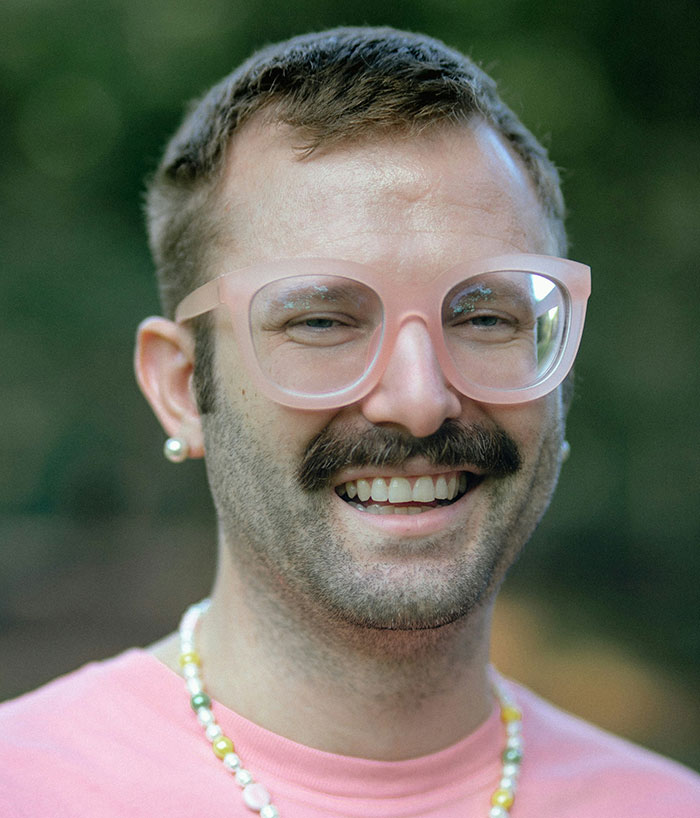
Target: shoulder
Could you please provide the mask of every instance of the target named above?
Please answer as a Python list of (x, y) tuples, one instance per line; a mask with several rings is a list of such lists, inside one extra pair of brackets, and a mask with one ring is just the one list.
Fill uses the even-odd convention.
[(576, 818), (633, 815), (637, 818), (676, 818), (681, 815), (700, 815), (700, 776), (684, 766), (616, 736), (561, 710), (520, 685), (511, 684), (523, 711), (523, 731), (525, 746), (523, 768), (522, 791), (527, 786), (541, 801), (541, 814), (560, 814)]
[(0, 704), (0, 759), (5, 763), (15, 748), (21, 748), (24, 759), (30, 758), (32, 753), (37, 752), (44, 757), (59, 749), (76, 749), (91, 744), (97, 732), (105, 736), (120, 737), (133, 716), (145, 720), (154, 697), (144, 695), (155, 688), (162, 690), (163, 676), (170, 673), (142, 650), (133, 649), (111, 659), (88, 664), (20, 697)]
[[(176, 746), (187, 737), (188, 714), (182, 706), (183, 693), (181, 680), (146, 652), (134, 649), (107, 661), (89, 664), (30, 693), (0, 705), (0, 812), (9, 818), (45, 815), (61, 818), (89, 814), (96, 818), (114, 814), (106, 811), (105, 803), (124, 803), (123, 780), (148, 777), (157, 782), (159, 773), (154, 760), (162, 761), (162, 746)], [(125, 814), (141, 814), (131, 807)]]
[(79, 732), (76, 728), (92, 718), (113, 720), (117, 705), (133, 704), (138, 695), (139, 685), (150, 687), (154, 684), (162, 685), (162, 673), (168, 673), (144, 651), (136, 648), (108, 660), (90, 663), (35, 690), (18, 698), (0, 704), (0, 747), (19, 730), (26, 736), (32, 735), (32, 726), (43, 726), (46, 735), (59, 734), (70, 725), (70, 734), (74, 735)]

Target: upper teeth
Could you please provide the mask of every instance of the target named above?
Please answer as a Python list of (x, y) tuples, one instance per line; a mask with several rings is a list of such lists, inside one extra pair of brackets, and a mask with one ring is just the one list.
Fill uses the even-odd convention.
[(453, 499), (458, 493), (466, 490), (467, 479), (465, 474), (453, 473), (449, 475), (426, 475), (415, 478), (408, 478), (399, 476), (368, 479), (363, 478), (347, 482), (338, 487), (339, 492), (346, 494), (349, 499), (357, 498), (362, 502), (372, 499), (377, 502), (404, 503), (411, 502), (429, 503), (437, 499)]

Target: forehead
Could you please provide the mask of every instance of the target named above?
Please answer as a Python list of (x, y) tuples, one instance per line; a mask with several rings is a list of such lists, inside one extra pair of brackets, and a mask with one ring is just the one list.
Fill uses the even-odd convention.
[(219, 244), (216, 255), (222, 272), (264, 260), (302, 256), (334, 257), (389, 267), (396, 272), (418, 268), (436, 273), (459, 261), (507, 252), (555, 252), (532, 182), (523, 165), (493, 128), (485, 123), (434, 128), (417, 136), (401, 135), (361, 144), (342, 145), (301, 158), (291, 129), (252, 121), (233, 139), (221, 185)]

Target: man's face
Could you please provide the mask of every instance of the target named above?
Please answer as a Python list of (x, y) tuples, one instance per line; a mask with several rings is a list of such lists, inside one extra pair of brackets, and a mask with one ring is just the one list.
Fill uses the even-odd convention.
[[(222, 560), (262, 595), (348, 623), (377, 628), (431, 628), (456, 620), (489, 597), (545, 510), (557, 479), (563, 413), (558, 391), (538, 401), (510, 406), (480, 404), (457, 393), (444, 379), (425, 329), (418, 321), (404, 325), (381, 383), (360, 402), (333, 411), (305, 411), (283, 407), (258, 393), (239, 358), (225, 309), (216, 311), (215, 349), (216, 402), (214, 411), (203, 417), (207, 467), (222, 534)], [(211, 276), (265, 260), (300, 257), (322, 257), (358, 261), (383, 271), (397, 289), (428, 281), (460, 261), (515, 252), (556, 253), (527, 173), (492, 129), (483, 123), (355, 146), (338, 147), (301, 161), (294, 151), (294, 137), (286, 129), (251, 124), (235, 138), (224, 179), (223, 214), (227, 228)], [(443, 481), (457, 498), (438, 503), (430, 499), (431, 489), (440, 494)], [(380, 479), (395, 487), (397, 502), (382, 500)], [(376, 499), (358, 502), (368, 485)], [(507, 469), (496, 462), (510, 456)]]

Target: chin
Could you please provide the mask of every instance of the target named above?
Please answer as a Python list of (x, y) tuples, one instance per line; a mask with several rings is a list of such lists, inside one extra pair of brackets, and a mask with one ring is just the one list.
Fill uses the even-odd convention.
[(424, 559), (404, 565), (382, 564), (361, 568), (349, 558), (332, 560), (333, 564), (325, 564), (323, 577), (316, 576), (313, 581), (312, 595), (334, 621), (365, 630), (390, 631), (426, 631), (440, 629), (467, 618), (490, 598), (499, 571), (498, 560), (482, 551), (481, 555), (463, 555), (457, 560), (441, 564)]

